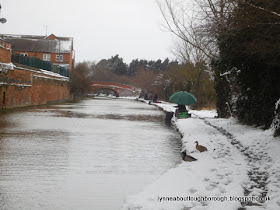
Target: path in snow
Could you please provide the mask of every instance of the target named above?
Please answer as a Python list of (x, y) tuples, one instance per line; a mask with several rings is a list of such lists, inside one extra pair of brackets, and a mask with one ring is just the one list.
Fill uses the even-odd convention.
[[(263, 209), (272, 210), (276, 210), (280, 209), (280, 146), (279, 138), (275, 138), (271, 130), (265, 130), (239, 124), (235, 119), (214, 118), (216, 111), (199, 111), (191, 110), (192, 117), (188, 119), (175, 119), (174, 124), (182, 135), (182, 150), (187, 150), (187, 153), (199, 160), (192, 162), (182, 162), (164, 174), (154, 183), (144, 188), (143, 191), (136, 195), (129, 196), (124, 203), (123, 210), (149, 210), (147, 209), (162, 210), (215, 210), (219, 209), (236, 210), (258, 210)], [(160, 201), (161, 196), (182, 196), (183, 199), (187, 196), (199, 197), (204, 196), (213, 196), (217, 198), (227, 197), (226, 201), (192, 201), (188, 200), (178, 201)], [(167, 112), (175, 112), (174, 104), (167, 103), (155, 104)], [(266, 197), (270, 200), (263, 202), (240, 202), (243, 198), (247, 199), (253, 196), (260, 198)], [(195, 141), (208, 148), (208, 152), (199, 153), (195, 148)], [(230, 200), (231, 196), (239, 199)]]
[[(262, 152), (257, 153), (253, 151), (248, 147), (243, 146), (241, 142), (236, 139), (233, 135), (223, 128), (212, 124), (204, 118), (199, 118), (203, 120), (204, 120), (205, 124), (211, 126), (216, 129), (229, 139), (230, 143), (234, 146), (246, 157), (245, 159), (247, 163), (248, 167), (248, 175), (250, 179), (250, 181), (246, 186), (242, 186), (244, 187), (244, 195), (247, 196), (258, 196), (264, 199), (264, 200), (267, 195), (268, 190), (267, 186), (267, 182), (269, 174), (265, 171), (261, 169), (260, 170), (261, 161), (271, 162), (271, 159), (266, 153)], [(243, 207), (244, 208), (239, 208), (239, 210), (245, 210), (247, 205), (248, 206), (262, 206), (258, 203), (254, 202), (241, 202)], [(259, 203), (264, 203), (264, 201), (260, 201), (262, 202)]]
[(248, 170), (248, 176), (250, 180), (244, 187), (244, 191), (245, 195), (250, 195), (262, 197), (268, 196), (269, 200), (262, 203), (255, 203), (244, 205), (244, 208), (251, 209), (274, 209), (272, 210), (280, 209), (280, 166), (279, 162), (280, 156), (280, 146), (279, 137), (273, 137), (273, 130), (263, 130), (259, 128), (256, 128), (239, 124), (236, 119), (211, 119), (206, 119), (212, 126), (216, 126), (220, 130), (221, 133), (225, 131), (230, 134), (229, 136), (234, 146), (240, 150), (245, 158)]

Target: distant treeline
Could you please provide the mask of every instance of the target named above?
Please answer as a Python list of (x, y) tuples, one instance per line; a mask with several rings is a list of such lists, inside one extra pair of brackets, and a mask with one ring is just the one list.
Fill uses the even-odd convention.
[(151, 60), (150, 61), (142, 59), (136, 59), (132, 60), (130, 64), (128, 64), (124, 63), (122, 58), (119, 57), (119, 55), (114, 55), (116, 56), (113, 56), (109, 59), (103, 59), (96, 64), (96, 68), (100, 70), (110, 71), (118, 75), (122, 75), (133, 76), (141, 69), (148, 70), (154, 72), (159, 72), (168, 70), (173, 65), (178, 65), (178, 61), (171, 61), (167, 58), (163, 61), (159, 59), (155, 61)]

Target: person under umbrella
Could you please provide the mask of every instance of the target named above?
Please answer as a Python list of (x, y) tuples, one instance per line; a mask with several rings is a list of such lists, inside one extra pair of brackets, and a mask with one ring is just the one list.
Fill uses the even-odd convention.
[(183, 113), (184, 112), (188, 113), (188, 110), (187, 110), (185, 105), (179, 105), (175, 107), (177, 108), (175, 112), (175, 117), (178, 117), (179, 113)]
[(174, 93), (170, 96), (169, 101), (178, 104), (177, 108), (175, 112), (175, 117), (181, 116), (178, 114), (182, 113), (181, 117), (184, 118), (190, 117), (189, 116), (188, 112), (185, 106), (186, 105), (190, 105), (196, 103), (197, 101), (196, 97), (190, 93), (186, 91), (179, 91)]

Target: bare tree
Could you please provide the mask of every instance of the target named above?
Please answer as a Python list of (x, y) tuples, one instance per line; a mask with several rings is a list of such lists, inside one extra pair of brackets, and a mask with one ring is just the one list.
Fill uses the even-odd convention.
[[(252, 2), (247, 0), (156, 0), (157, 3), (165, 22), (164, 28), (173, 33), (180, 40), (179, 45), (177, 41), (172, 51), (181, 58), (203, 57), (205, 61), (219, 56), (218, 41), (219, 43), (218, 37), (232, 33), (236, 19), (237, 18), (231, 20), (233, 12), (237, 9), (239, 5), (244, 4), (256, 10), (259, 15), (271, 15), (277, 18), (279, 17), (279, 21), (275, 21), (263, 23), (255, 23), (258, 24), (272, 24), (270, 25), (280, 24), (280, 12), (276, 9), (278, 5), (277, 1), (263, 0), (256, 0)], [(239, 17), (244, 23), (244, 25), (249, 24), (251, 20), (245, 17)]]
[(181, 56), (189, 59), (197, 56), (208, 60), (217, 57), (219, 52), (217, 46), (217, 37), (221, 32), (226, 33), (229, 27), (224, 24), (237, 3), (235, 0), (195, 0), (191, 1), (165, 0), (162, 1), (156, 0), (165, 22), (165, 28), (179, 38), (181, 41), (180, 45), (175, 45), (175, 52)]

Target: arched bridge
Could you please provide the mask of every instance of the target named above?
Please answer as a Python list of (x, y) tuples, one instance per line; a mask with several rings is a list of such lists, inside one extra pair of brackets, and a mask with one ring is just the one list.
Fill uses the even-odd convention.
[(135, 96), (139, 95), (140, 91), (139, 93), (140, 90), (132, 86), (121, 84), (110, 82), (93, 81), (91, 84), (92, 89), (94, 93), (97, 93), (98, 91), (105, 90), (110, 90), (114, 92), (116, 96)]

